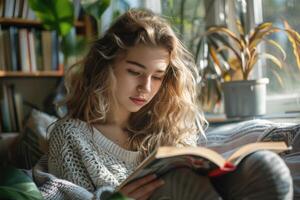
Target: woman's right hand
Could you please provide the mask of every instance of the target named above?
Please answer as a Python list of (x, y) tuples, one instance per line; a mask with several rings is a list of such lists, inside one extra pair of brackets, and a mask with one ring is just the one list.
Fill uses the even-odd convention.
[(148, 199), (155, 190), (164, 184), (164, 181), (161, 179), (157, 179), (156, 175), (152, 174), (144, 177), (126, 185), (119, 190), (119, 192), (123, 194), (124, 196), (138, 200), (144, 200)]

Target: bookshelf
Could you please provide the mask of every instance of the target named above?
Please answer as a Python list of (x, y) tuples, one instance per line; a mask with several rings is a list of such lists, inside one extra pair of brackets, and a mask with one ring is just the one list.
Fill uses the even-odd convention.
[(38, 77), (36, 78), (51, 77), (55, 77), (59, 78), (64, 76), (64, 72), (62, 71), (45, 71), (27, 72), (23, 72), (15, 71), (17, 72), (11, 71), (0, 71), (0, 78), (17, 78), (17, 77), (21, 78)]
[[(0, 24), (5, 25), (25, 26), (32, 27), (42, 27), (42, 23), (40, 21), (36, 20), (27, 19), (17, 18), (8, 18), (0, 17)], [(84, 28), (85, 26), (84, 22), (82, 21), (75, 21), (74, 24), (76, 28)]]
[[(22, 8), (18, 7), (19, 11), (13, 10), (7, 11), (6, 5), (2, 3), (3, 10), (0, 9), (0, 133), (17, 133), (22, 130), (23, 122), (25, 117), (33, 107), (45, 111), (47, 99), (56, 92), (57, 87), (64, 75), (64, 61), (59, 45), (59, 37), (57, 33), (43, 29), (42, 23), (36, 19), (31, 9), (26, 5)], [(73, 24), (77, 34), (83, 35), (89, 38), (93, 36), (94, 29), (90, 17), (83, 13)], [(11, 1), (15, 3), (14, 10), (18, 1)]]

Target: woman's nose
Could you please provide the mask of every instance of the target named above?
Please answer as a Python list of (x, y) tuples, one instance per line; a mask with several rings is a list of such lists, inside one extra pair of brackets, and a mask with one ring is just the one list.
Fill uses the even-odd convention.
[(139, 91), (144, 92), (151, 92), (151, 83), (152, 85), (151, 81), (151, 77), (147, 77), (149, 76), (145, 77), (141, 78), (141, 79), (140, 83), (138, 87)]

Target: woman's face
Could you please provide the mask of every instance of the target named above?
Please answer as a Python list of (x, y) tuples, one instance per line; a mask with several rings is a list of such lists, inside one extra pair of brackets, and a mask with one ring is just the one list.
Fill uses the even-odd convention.
[(123, 112), (127, 113), (136, 112), (151, 101), (151, 100), (157, 93), (160, 88), (168, 66), (169, 64), (169, 54), (167, 50), (161, 47), (151, 47), (140, 44), (133, 47), (129, 49), (125, 55), (120, 57), (114, 64), (114, 73), (117, 81), (115, 93), (116, 99), (119, 107), (117, 112)]

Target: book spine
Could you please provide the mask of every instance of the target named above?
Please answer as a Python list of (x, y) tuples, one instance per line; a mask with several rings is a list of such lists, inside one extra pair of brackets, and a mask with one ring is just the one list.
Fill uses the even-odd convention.
[(1, 102), (2, 119), (3, 127), (3, 132), (10, 132), (12, 131), (11, 116), (10, 116), (11, 114), (9, 109), (8, 90), (7, 85), (3, 84), (2, 87), (2, 93), (3, 91)]
[(30, 72), (30, 61), (28, 49), (27, 35), (28, 33), (27, 29), (20, 29), (19, 32), (19, 40), (20, 54), (21, 68), (23, 72)]
[(12, 71), (12, 66), (11, 45), (10, 41), (9, 30), (7, 29), (3, 29), (3, 40), (4, 38), (3, 42), (5, 51), (4, 50), (5, 62), (5, 67), (6, 69), (4, 70)]
[(43, 66), (45, 71), (51, 71), (51, 69), (52, 61), (51, 63), (52, 57), (52, 48), (51, 37), (52, 39), (51, 32), (49, 31), (42, 31), (42, 36), (41, 34), (42, 42), (42, 50), (43, 62)]
[(14, 100), (16, 108), (17, 123), (18, 125), (19, 131), (22, 131), (23, 129), (23, 120), (24, 116), (23, 105), (23, 100), (21, 94), (15, 92), (14, 95)]
[(52, 33), (51, 31), (51, 44), (52, 48), (51, 55), (52, 56), (51, 59), (51, 70), (53, 71), (57, 71), (58, 69), (58, 53), (59, 49), (58, 48), (59, 46), (58, 41), (58, 37), (57, 33), (53, 31)]
[(5, 65), (5, 61), (4, 46), (4, 41), (3, 41), (4, 39), (3, 30), (0, 29), (0, 70), (4, 70), (6, 69)]
[(12, 71), (17, 71), (18, 69), (18, 43), (17, 39), (19, 39), (15, 36), (17, 35), (17, 31), (16, 27), (10, 27), (9, 30), (9, 37), (11, 53), (11, 63)]
[(35, 44), (34, 37), (32, 31), (29, 31), (28, 34), (28, 43), (29, 51), (30, 59), (31, 67), (31, 71), (33, 72), (37, 71), (36, 59), (35, 48)]
[(14, 86), (12, 85), (7, 85), (7, 93), (8, 103), (10, 115), (10, 120), (12, 127), (12, 131), (18, 131), (18, 127), (16, 119), (15, 104), (13, 96), (14, 90)]
[(12, 18), (13, 17), (14, 7), (14, 3), (16, 3), (12, 0), (5, 0), (4, 7), (4, 17), (8, 18)]

